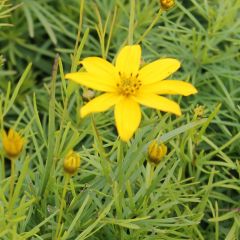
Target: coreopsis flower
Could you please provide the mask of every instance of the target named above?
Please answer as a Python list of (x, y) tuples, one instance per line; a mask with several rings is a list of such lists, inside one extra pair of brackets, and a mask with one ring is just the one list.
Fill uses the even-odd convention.
[(78, 154), (72, 150), (70, 150), (66, 156), (64, 160), (63, 167), (64, 167), (64, 171), (69, 174), (71, 175), (75, 174), (79, 167), (80, 167), (80, 163), (81, 163), (79, 154)]
[(160, 0), (160, 3), (163, 10), (168, 10), (173, 7), (174, 7), (175, 3), (175, 1), (173, 0)]
[(167, 146), (163, 144), (157, 144), (159, 143), (155, 140), (152, 142), (151, 142), (148, 148), (148, 157), (149, 161), (155, 164), (158, 164), (166, 154), (167, 152)]
[(116, 59), (116, 64), (114, 65), (104, 59), (97, 57), (89, 57), (80, 62), (87, 71), (70, 73), (66, 74), (66, 78), (84, 86), (97, 90), (105, 92), (104, 94), (93, 99), (80, 109), (80, 114), (82, 118), (91, 113), (106, 111), (110, 108), (115, 105), (114, 112), (117, 130), (120, 137), (123, 141), (128, 141), (133, 135), (139, 126), (141, 119), (141, 115), (140, 104), (166, 112), (170, 112), (179, 116), (181, 112), (179, 105), (175, 102), (159, 95), (162, 94), (178, 94), (186, 96), (197, 93), (197, 90), (189, 83), (177, 80), (163, 80), (173, 73), (180, 67), (180, 63), (177, 59), (167, 58), (159, 59), (145, 66), (140, 69), (141, 53), (141, 47), (138, 45), (124, 46), (120, 51)]
[(4, 150), (5, 151), (7, 156), (11, 159), (13, 159), (19, 156), (23, 149), (24, 143), (24, 139), (19, 133), (12, 129), (11, 128), (8, 132), (8, 134), (4, 131), (3, 130), (2, 138), (2, 142)]

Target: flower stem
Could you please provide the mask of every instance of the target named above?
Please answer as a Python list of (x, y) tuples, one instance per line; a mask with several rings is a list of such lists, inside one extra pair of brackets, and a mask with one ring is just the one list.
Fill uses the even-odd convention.
[(133, 44), (133, 38), (134, 26), (135, 10), (135, 0), (131, 0), (130, 5), (130, 17), (129, 24), (128, 39), (128, 44), (131, 45)]
[(119, 181), (119, 184), (122, 188), (124, 176), (123, 169), (123, 158), (124, 158), (123, 154), (123, 150), (124, 142), (123, 143), (120, 139), (118, 150), (117, 160), (119, 171), (118, 177)]
[(64, 185), (61, 199), (60, 212), (59, 210), (58, 220), (55, 236), (54, 240), (55, 239), (60, 239), (61, 234), (61, 230), (60, 232), (62, 218), (64, 206), (66, 193), (67, 191), (67, 187), (70, 177), (70, 175), (69, 174), (65, 174), (64, 179)]
[(1, 160), (0, 166), (1, 164), (0, 176), (0, 180), (1, 182), (4, 178), (5, 180), (5, 162), (3, 157), (1, 155), (0, 158), (0, 162)]
[(112, 168), (111, 170), (111, 165), (104, 148), (103, 144), (102, 139), (97, 129), (96, 125), (93, 114), (92, 117), (92, 125), (95, 141), (96, 139), (96, 144), (99, 151), (100, 157), (100, 163), (102, 167), (104, 175), (109, 183), (112, 183), (111, 174)]
[(146, 172), (147, 170), (146, 179), (146, 188), (150, 188), (150, 186), (151, 186), (154, 175), (155, 166), (152, 164), (148, 162), (147, 163), (147, 167)]
[(142, 41), (151, 30), (155, 25), (157, 22), (162, 13), (162, 9), (159, 9), (158, 13), (157, 14), (150, 25), (149, 26), (146, 30), (141, 36), (138, 40), (137, 43), (143, 42)]
[[(122, 210), (123, 212), (122, 205), (122, 204), (124, 196), (124, 168), (123, 164), (124, 156), (123, 152), (124, 142), (123, 143), (120, 139), (118, 150), (117, 156), (118, 172), (118, 178), (119, 196), (119, 208), (117, 211), (117, 215), (118, 219), (122, 219), (123, 217)], [(119, 228), (120, 240), (124, 239), (124, 231), (122, 227), (120, 225)]]
[(152, 164), (150, 164), (151, 169), (150, 170), (150, 181), (149, 188), (151, 186), (154, 175), (155, 166)]
[(10, 184), (9, 197), (9, 201), (8, 212), (9, 218), (10, 220), (12, 216), (13, 200), (14, 187), (15, 179), (15, 159), (10, 159), (11, 163), (11, 169)]
[(11, 161), (11, 170), (10, 185), (10, 190), (9, 201), (10, 206), (11, 204), (11, 203), (13, 195), (14, 188), (15, 176), (15, 162), (12, 158)]

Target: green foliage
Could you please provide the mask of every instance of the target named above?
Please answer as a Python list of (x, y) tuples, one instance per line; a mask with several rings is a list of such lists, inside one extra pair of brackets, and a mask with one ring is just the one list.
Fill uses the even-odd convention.
[(0, 55), (0, 70), (2, 68), (4, 63), (4, 59), (2, 55)]
[[(12, 127), (19, 130), (26, 140), (25, 149), (16, 163), (16, 181), (13, 196), (9, 196), (10, 178), (10, 162), (1, 150), (0, 161), (0, 239), (55, 239), (61, 201), (64, 206), (60, 230), (59, 239), (97, 239), (127, 239), (131, 240), (156, 239), (239, 239), (240, 225), (239, 211), (240, 173), (239, 151), (240, 127), (239, 43), (240, 23), (239, 18), (240, 0), (184, 1), (176, 1), (176, 7), (167, 12), (159, 11), (159, 1), (145, 0), (134, 1), (108, 0), (97, 1), (57, 0), (16, 0), (13, 7), (8, 1), (0, 0), (0, 27), (0, 124), (1, 130)], [(199, 93), (191, 97), (177, 99), (181, 105), (184, 115), (178, 118), (150, 109), (142, 108), (143, 118), (140, 127), (132, 140), (128, 143), (121, 142), (117, 136), (112, 111), (80, 119), (79, 109), (87, 100), (82, 97), (83, 88), (65, 80), (64, 73), (79, 70), (78, 60), (88, 56), (100, 56), (113, 62), (120, 47), (131, 42), (140, 43), (143, 49), (143, 62), (149, 62), (162, 57), (173, 57), (182, 60), (182, 69), (173, 77), (191, 82), (197, 87)], [(66, 194), (63, 199), (62, 195), (66, 179), (63, 172), (63, 159), (72, 148), (80, 154), (82, 163), (78, 174), (72, 177), (66, 187)], [(148, 144), (155, 139), (168, 145), (169, 151), (165, 159), (155, 168), (146, 161)], [(194, 115), (194, 108), (199, 104), (204, 106), (204, 116)]]
[(13, 6), (10, 2), (9, 0), (1, 0), (0, 3), (0, 18), (1, 20), (0, 25), (0, 29), (4, 27), (11, 26), (13, 25), (11, 24), (6, 21), (3, 21), (6, 19), (11, 16), (11, 12), (13, 11), (21, 5), (21, 4)]

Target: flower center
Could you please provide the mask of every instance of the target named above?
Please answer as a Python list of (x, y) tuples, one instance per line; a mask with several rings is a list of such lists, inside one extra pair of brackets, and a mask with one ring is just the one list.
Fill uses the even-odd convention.
[(131, 72), (130, 76), (126, 76), (126, 75), (120, 72), (119, 71), (120, 80), (117, 84), (118, 91), (120, 94), (125, 96), (134, 95), (138, 92), (139, 89), (142, 85), (141, 80), (138, 79), (138, 74), (134, 76)]

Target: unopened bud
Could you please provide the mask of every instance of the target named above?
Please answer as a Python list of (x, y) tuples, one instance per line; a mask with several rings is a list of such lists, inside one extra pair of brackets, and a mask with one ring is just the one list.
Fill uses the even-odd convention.
[(68, 154), (66, 156), (64, 160), (64, 164), (63, 165), (64, 167), (64, 171), (67, 173), (71, 175), (75, 174), (79, 167), (80, 167), (80, 163), (81, 163), (79, 154), (78, 154), (72, 150), (70, 150)]
[(155, 140), (152, 142), (151, 142), (148, 148), (148, 155), (149, 161), (155, 164), (158, 164), (166, 154), (167, 152), (167, 146), (163, 144), (157, 144), (159, 143)]
[(6, 153), (6, 154), (11, 160), (18, 157), (22, 151), (24, 143), (24, 140), (19, 133), (12, 129), (11, 128), (8, 132), (8, 135), (4, 130), (2, 136), (2, 141), (3, 147)]
[(202, 117), (204, 114), (204, 106), (200, 105), (198, 106), (194, 109), (194, 115), (197, 117)]
[(168, 10), (173, 7), (174, 7), (175, 3), (175, 1), (173, 0), (160, 0), (160, 3), (163, 10)]
[(89, 101), (95, 97), (95, 92), (92, 90), (86, 89), (83, 91), (83, 95), (82, 95), (84, 99), (85, 100)]

